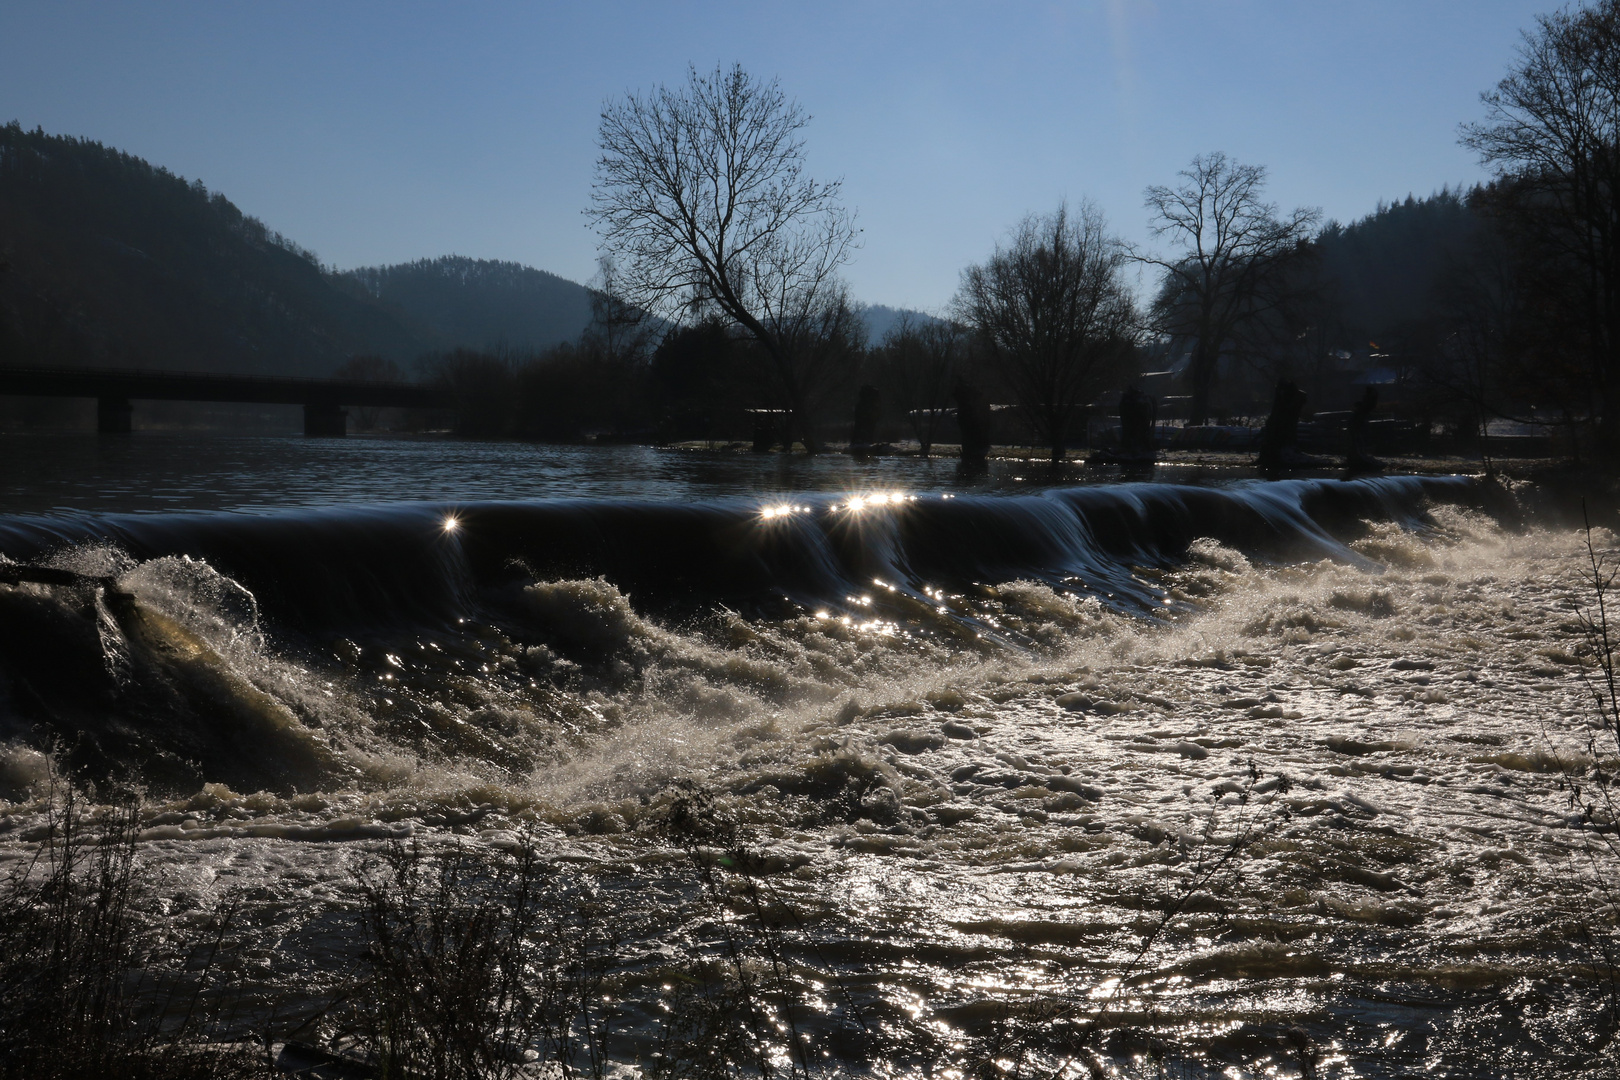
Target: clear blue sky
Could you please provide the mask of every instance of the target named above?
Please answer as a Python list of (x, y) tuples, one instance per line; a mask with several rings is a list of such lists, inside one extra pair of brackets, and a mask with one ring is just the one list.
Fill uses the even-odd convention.
[(162, 3), (7, 0), (0, 6), (0, 120), (100, 140), (197, 179), (341, 268), (451, 253), (516, 260), (584, 281), (594, 271), (595, 241), (580, 213), (590, 194), (597, 117), (604, 99), (733, 61), (780, 82), (814, 117), (806, 137), (814, 174), (842, 178), (865, 234), (848, 276), (859, 300), (934, 309), (949, 301), (964, 265), (981, 259), (1023, 214), (1089, 196), (1123, 237), (1147, 240), (1143, 187), (1170, 181), (1194, 154), (1218, 149), (1270, 169), (1272, 198), (1350, 221), (1385, 200), (1481, 178), (1480, 168), (1456, 142), (1456, 125), (1480, 116), (1478, 95), (1503, 76), (1523, 29), (1553, 4), (1520, 0), (1097, 0), (1056, 3), (699, 3)]

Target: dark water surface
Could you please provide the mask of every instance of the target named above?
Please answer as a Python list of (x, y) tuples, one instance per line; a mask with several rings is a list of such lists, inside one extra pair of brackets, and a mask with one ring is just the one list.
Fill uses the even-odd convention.
[[(1054, 484), (1117, 481), (1118, 470), (1091, 470), (1074, 464), (1055, 476), (1041, 459), (995, 461), (986, 475), (962, 478), (953, 459), (890, 456), (860, 462), (845, 455), (761, 455), (630, 446), (569, 446), (454, 440), (436, 437), (350, 437), (342, 439), (146, 432), (123, 436), (72, 434), (0, 434), (0, 514), (95, 513), (160, 513), (176, 510), (261, 512), (342, 504), (423, 500), (444, 502), (549, 498), (622, 498), (668, 500), (807, 491), (920, 490), (993, 490)], [(1213, 468), (1160, 466), (1153, 479), (1193, 483), (1229, 481), (1241, 473)]]
[(138, 433), (128, 436), (0, 434), (0, 512), (13, 514), (202, 511), (263, 511), (343, 504), (410, 500), (455, 501), (580, 497), (677, 500), (686, 498), (904, 484), (940, 487), (957, 483), (954, 461), (887, 458), (861, 464), (845, 456), (744, 455), (657, 449), (642, 446), (578, 447), (423, 438), (310, 439), (299, 436), (245, 436)]

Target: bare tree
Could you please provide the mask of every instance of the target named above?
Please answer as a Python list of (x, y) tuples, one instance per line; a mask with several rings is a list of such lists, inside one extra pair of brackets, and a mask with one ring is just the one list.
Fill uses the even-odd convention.
[(1163, 270), (1163, 284), (1153, 312), (1156, 329), (1191, 343), (1192, 423), (1208, 422), (1211, 393), (1223, 352), (1239, 341), (1245, 328), (1261, 326), (1288, 294), (1288, 263), (1303, 250), (1320, 215), (1318, 210), (1301, 208), (1281, 217), (1275, 205), (1262, 200), (1266, 169), (1260, 166), (1240, 165), (1218, 152), (1194, 158), (1177, 187), (1155, 186), (1146, 189), (1146, 207), (1153, 213), (1151, 228), (1154, 237), (1169, 237), (1176, 250), (1162, 258), (1137, 251), (1135, 259)]
[[(1474, 430), (1488, 451), (1487, 424), (1494, 417), (1522, 424), (1564, 427), (1571, 452), (1577, 460), (1595, 397), (1583, 320), (1572, 317), (1569, 274), (1547, 266), (1526, 249), (1512, 229), (1480, 229), (1451, 260), (1434, 285), (1435, 340), (1417, 367), (1429, 387), (1429, 398), (1454, 422), (1459, 433)], [(1502, 197), (1501, 191), (1480, 191), (1475, 198), (1485, 203)]]
[(1524, 33), (1516, 64), (1495, 90), (1482, 95), (1488, 120), (1462, 127), (1462, 142), (1498, 171), (1498, 181), (1484, 202), (1506, 225), (1538, 280), (1559, 279), (1542, 308), (1548, 323), (1546, 337), (1583, 354), (1604, 451), (1620, 455), (1620, 0), (1600, 0), (1592, 6), (1539, 16), (1535, 30)]
[(928, 458), (950, 401), (966, 352), (963, 326), (951, 320), (918, 320), (906, 312), (885, 336), (877, 357), (883, 380), (897, 405), (904, 413), (918, 441), (921, 455)]
[(847, 388), (857, 375), (867, 340), (866, 324), (850, 300), (847, 290), (841, 282), (825, 291), (820, 302), (777, 324), (784, 353), (791, 358), (798, 390), (790, 400), (799, 423), (800, 435), (808, 452), (816, 452), (812, 421), (825, 409), (827, 397), (840, 387)]
[[(1497, 235), (1485, 233), (1448, 267), (1435, 286), (1438, 332), (1435, 344), (1419, 367), (1420, 376), (1433, 387), (1432, 396), (1444, 405), (1459, 434), (1470, 429), (1478, 436), (1489, 469), (1487, 420), (1509, 406), (1503, 390), (1513, 366), (1512, 358), (1523, 305), (1511, 259)], [(1518, 420), (1534, 420), (1528, 416), (1509, 416)]]
[(818, 182), (805, 175), (802, 133), (810, 118), (784, 95), (776, 81), (760, 82), (736, 65), (704, 75), (691, 68), (686, 84), (610, 102), (600, 115), (600, 155), (589, 215), (600, 231), (604, 247), (615, 256), (624, 297), (644, 309), (676, 319), (693, 312), (717, 311), (752, 335), (768, 359), (776, 385), (808, 451), (816, 450), (813, 413), (826, 365), (821, 333), (846, 323), (847, 298), (837, 271), (851, 254), (859, 232), (839, 201), (841, 181)]
[(598, 274), (590, 289), (592, 320), (584, 336), (584, 343), (598, 351), (609, 364), (625, 363), (645, 357), (651, 346), (653, 334), (652, 321), (645, 310), (631, 303), (623, 296), (614, 259), (611, 255), (603, 254), (598, 259)]
[(1028, 217), (1017, 227), (1007, 247), (999, 247), (986, 263), (966, 268), (955, 304), (958, 315), (974, 329), (989, 358), (1020, 400), (1039, 436), (1051, 445), (1054, 464), (1065, 459), (1067, 429), (1076, 410), (1102, 387), (1103, 381), (1128, 357), (1135, 340), (1136, 312), (1122, 274), (1127, 255), (1119, 241), (1107, 234), (1101, 213), (1085, 202), (1075, 214), (1062, 204), (1050, 215)]

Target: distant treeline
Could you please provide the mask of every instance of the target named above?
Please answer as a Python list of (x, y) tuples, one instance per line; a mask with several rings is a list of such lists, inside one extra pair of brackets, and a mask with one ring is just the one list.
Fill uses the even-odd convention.
[[(418, 366), (422, 378), (449, 386), (457, 400), (456, 431), (464, 436), (570, 442), (587, 440), (622, 441), (727, 440), (748, 437), (755, 427), (756, 411), (769, 396), (758, 377), (762, 369), (750, 343), (716, 320), (670, 329), (661, 335), (641, 334), (625, 346), (611, 347), (595, 324), (577, 341), (537, 351), (462, 348), (422, 358)], [(837, 413), (853, 390), (865, 358), (863, 349), (850, 348), (842, 359), (847, 369), (833, 384), (826, 405), (829, 418)]]
[[(1382, 393), (1382, 410), (1445, 428), (1455, 443), (1473, 444), (1494, 421), (1517, 421), (1556, 435), (1575, 454), (1596, 447), (1607, 419), (1601, 361), (1592, 356), (1592, 322), (1576, 298), (1591, 290), (1580, 262), (1549, 251), (1533, 235), (1515, 180), (1502, 181), (1389, 203), (1349, 225), (1329, 221), (1296, 254), (1285, 301), (1256, 331), (1233, 340), (1224, 359), (1230, 375), (1215, 395), (1218, 413), (1254, 412), (1276, 379), (1291, 379), (1310, 393), (1314, 408), (1345, 409), (1360, 386), (1373, 385)], [(1174, 336), (1159, 343), (1169, 361), (1187, 345)]]
[[(754, 343), (721, 320), (707, 319), (690, 326), (656, 327), (639, 316), (616, 336), (596, 320), (577, 340), (540, 350), (462, 348), (421, 356), (410, 371), (381, 356), (355, 357), (337, 372), (348, 378), (391, 380), (412, 377), (446, 386), (456, 398), (455, 429), (461, 436), (563, 442), (596, 441), (733, 441), (767, 437), (773, 445), (792, 442)], [(930, 359), (907, 351), (922, 327), (948, 328), (946, 322), (900, 319), (881, 346), (866, 347), (864, 322), (852, 322), (852, 333), (832, 350), (814, 407), (826, 440), (844, 441), (862, 385), (875, 385), (887, 404), (878, 434), (890, 440), (925, 438), (944, 424), (956, 356), (946, 355), (931, 382), (924, 371)], [(431, 419), (396, 411), (360, 410), (354, 418), (357, 429), (416, 426)], [(932, 416), (907, 418), (911, 408), (933, 409)], [(946, 334), (960, 347), (961, 332), (950, 328)]]
[[(1372, 367), (1396, 370), (1402, 380), (1400, 407), (1438, 423), (1468, 430), (1477, 410), (1450, 388), (1440, 345), (1453, 317), (1448, 299), (1488, 235), (1469, 201), (1480, 194), (1445, 190), (1425, 198), (1407, 197), (1349, 225), (1327, 224), (1295, 271), (1302, 277), (1300, 308), (1312, 331), (1307, 340), (1247, 341), (1231, 351), (1215, 405), (1220, 416), (1264, 414), (1275, 379), (1286, 376), (1306, 388), (1319, 408), (1347, 408), (1357, 389), (1350, 379)], [(787, 437), (772, 418), (782, 406), (756, 342), (723, 320), (710, 317), (685, 326), (652, 328), (642, 321), (615, 348), (608, 348), (602, 325), (592, 322), (578, 339), (547, 349), (457, 349), (422, 357), (418, 373), (453, 387), (462, 404), (458, 422), (463, 435), (548, 440), (751, 440), (763, 430), (777, 442)], [(964, 382), (981, 389), (990, 400), (1016, 406), (1019, 394), (971, 329), (952, 320), (884, 309), (856, 309), (857, 327), (833, 344), (812, 407), (823, 440), (850, 440), (863, 385), (876, 390), (880, 409), (874, 437), (882, 442), (955, 440), (953, 389)], [(1163, 338), (1131, 349), (1100, 376), (1102, 406), (1075, 417), (1068, 433), (1070, 445), (1084, 445), (1089, 429), (1113, 423), (1110, 389), (1121, 389), (1176, 362), (1177, 341)], [(998, 434), (1010, 441), (1037, 442), (1039, 435), (1015, 407), (997, 419)], [(1176, 378), (1149, 380), (1154, 389), (1175, 391)]]
[[(1470, 437), (1481, 419), (1480, 404), (1457, 394), (1446, 345), (1461, 314), (1457, 301), (1460, 281), (1473, 271), (1490, 239), (1490, 226), (1477, 210), (1484, 193), (1478, 188), (1468, 191), (1445, 189), (1426, 197), (1407, 196), (1347, 225), (1330, 220), (1294, 255), (1279, 307), (1229, 344), (1223, 362), (1228, 374), (1214, 395), (1217, 414), (1261, 411), (1277, 379), (1293, 380), (1310, 394), (1314, 407), (1345, 410), (1363, 385), (1378, 385), (1388, 406)], [(1186, 343), (1174, 336), (1160, 343), (1169, 364)]]
[(438, 341), (459, 345), (531, 350), (549, 347), (577, 339), (592, 318), (589, 289), (556, 275), (512, 262), (446, 256), (390, 266), (368, 267), (334, 274), (335, 283), (404, 314)]
[[(0, 128), (0, 364), (125, 367), (436, 380), (451, 386), (462, 403), (456, 424), (464, 435), (570, 441), (583, 439), (792, 441), (779, 418), (786, 402), (756, 341), (710, 310), (676, 325), (651, 320), (613, 298), (610, 281), (588, 288), (519, 264), (450, 257), (340, 272), (240, 210), (222, 195), (98, 143), (25, 131), (14, 123)], [(1346, 409), (1367, 381), (1378, 382), (1387, 409), (1470, 438), (1492, 417), (1579, 425), (1592, 411), (1591, 376), (1578, 358), (1583, 329), (1559, 298), (1566, 269), (1551, 255), (1532, 260), (1510, 214), (1513, 190), (1505, 183), (1384, 204), (1360, 221), (1317, 228), (1292, 252), (1274, 305), (1250, 312), (1246, 330), (1221, 343), (1207, 403), (1209, 421), (1263, 415), (1277, 379), (1295, 380), (1318, 409)], [(961, 307), (935, 317), (885, 308), (847, 307), (816, 339), (815, 369), (801, 403), (825, 441), (953, 440), (956, 389), (967, 385), (997, 406), (998, 438), (1051, 442), (1015, 372)], [(1156, 397), (1161, 418), (1186, 415), (1195, 343), (1176, 321), (1192, 301), (1167, 280), (1128, 343), (1088, 375), (1086, 406), (1061, 421), (1063, 442), (1077, 446), (1111, 420), (1116, 392), (1136, 383)], [(358, 427), (399, 425), (405, 418), (361, 409)]]

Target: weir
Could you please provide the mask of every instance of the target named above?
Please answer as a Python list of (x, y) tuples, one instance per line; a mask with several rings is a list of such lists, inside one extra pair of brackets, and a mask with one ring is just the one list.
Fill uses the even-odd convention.
[[(838, 495), (800, 495), (790, 514), (752, 497), (688, 503), (569, 499), (451, 504), (420, 502), (301, 511), (262, 517), (232, 514), (0, 520), (0, 554), (19, 563), (36, 563), (66, 545), (109, 544), (139, 560), (181, 555), (205, 562), (249, 589), (282, 625), (324, 636), (359, 625), (445, 627), (472, 615), (507, 619), (513, 596), (529, 581), (604, 578), (651, 608), (688, 612), (721, 604), (751, 610), (784, 602), (871, 618), (879, 613), (907, 623), (937, 607), (927, 590), (1030, 579), (1097, 598), (1108, 606), (1144, 614), (1163, 608), (1164, 598), (1135, 568), (1177, 564), (1195, 538), (1210, 538), (1260, 558), (1365, 561), (1334, 537), (1336, 524), (1369, 519), (1420, 523), (1427, 504), (1480, 502), (1480, 489), (1468, 478), (1389, 477), (1354, 481), (1290, 480), (1226, 488), (1140, 484), (1069, 488), (1017, 495), (925, 496), (862, 506)], [(980, 629), (971, 602), (944, 620)]]
[(123, 434), (132, 432), (134, 399), (303, 405), (305, 436), (337, 438), (346, 434), (346, 407), (389, 407), (450, 410), (456, 407), (453, 396), (445, 390), (419, 384), (146, 370), (0, 367), (0, 395), (96, 398), (97, 402), (97, 432), (105, 434)]

